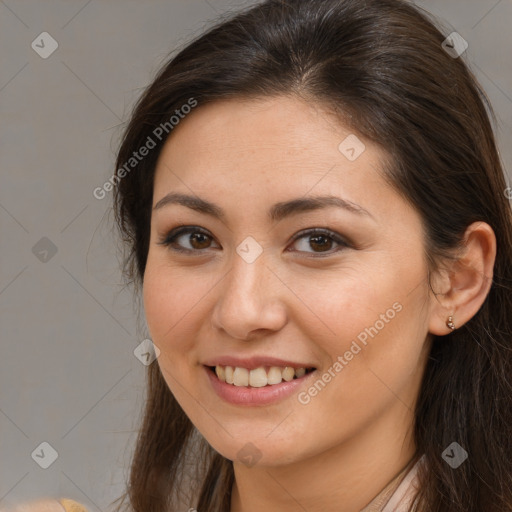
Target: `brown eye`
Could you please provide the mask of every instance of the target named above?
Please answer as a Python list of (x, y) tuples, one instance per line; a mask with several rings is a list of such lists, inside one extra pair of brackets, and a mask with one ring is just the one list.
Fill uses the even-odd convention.
[[(171, 231), (160, 243), (161, 245), (168, 246), (172, 249), (181, 252), (192, 252), (204, 250), (209, 248), (212, 240), (212, 238), (207, 232), (200, 228), (196, 227), (187, 227), (183, 228), (179, 228)], [(179, 244), (177, 242), (180, 238), (184, 241)], [(184, 247), (183, 244), (188, 244), (190, 247)]]
[(207, 248), (208, 244), (209, 246), (208, 236), (202, 233), (200, 233), (194, 232), (196, 233), (191, 233), (189, 236), (189, 243), (196, 249), (202, 249)]
[[(294, 239), (294, 243), (300, 240), (304, 240), (302, 247), (298, 252), (311, 252), (320, 254), (325, 253), (332, 254), (340, 251), (341, 249), (330, 251), (334, 243), (343, 248), (350, 247), (350, 244), (344, 240), (341, 236), (336, 233), (329, 230), (315, 228), (299, 233)], [(312, 248), (314, 251), (308, 251), (307, 248)]]
[[(325, 229), (313, 228), (302, 232), (295, 236), (292, 244), (299, 245), (296, 242), (304, 240), (300, 249), (292, 252), (301, 252), (313, 254), (315, 257), (328, 256), (339, 252), (345, 248), (351, 247), (351, 244), (335, 232)], [(210, 248), (213, 237), (201, 228), (192, 226), (184, 227), (183, 226), (170, 231), (158, 244), (167, 246), (172, 250), (185, 253), (199, 253)], [(333, 249), (336, 244), (339, 247)], [(181, 243), (177, 242), (181, 239)]]

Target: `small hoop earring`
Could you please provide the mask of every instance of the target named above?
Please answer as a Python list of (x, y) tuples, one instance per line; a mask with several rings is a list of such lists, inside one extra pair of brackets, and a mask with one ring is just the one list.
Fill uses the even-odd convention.
[(452, 331), (455, 330), (455, 326), (453, 322), (453, 317), (451, 316), (449, 316), (447, 321), (446, 323), (447, 327), (449, 327)]

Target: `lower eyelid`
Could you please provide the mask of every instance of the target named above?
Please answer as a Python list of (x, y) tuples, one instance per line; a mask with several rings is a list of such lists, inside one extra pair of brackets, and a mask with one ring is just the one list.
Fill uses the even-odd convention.
[(185, 248), (178, 246), (174, 246), (176, 240), (187, 235), (199, 233), (207, 237), (214, 242), (213, 236), (197, 228), (192, 228), (188, 229), (179, 230), (175, 233), (171, 235), (172, 231), (164, 235), (157, 244), (167, 246), (169, 249), (180, 252), (201, 252), (207, 249), (202, 250)]
[[(342, 240), (338, 240), (332, 237), (329, 237), (336, 246), (326, 251), (315, 252), (315, 251), (288, 250), (288, 252), (295, 252), (302, 255), (303, 254), (310, 255), (313, 257), (325, 257), (332, 256), (341, 252), (346, 249), (350, 248), (349, 244)], [(294, 245), (295, 243), (303, 238), (307, 238), (313, 235), (305, 235), (299, 237), (293, 241), (291, 245)]]
[[(310, 254), (314, 257), (330, 256), (338, 253), (343, 250), (351, 247), (350, 242), (346, 241), (342, 236), (328, 230), (317, 228), (309, 231), (297, 234), (292, 240), (290, 245), (294, 245), (297, 241), (318, 235), (322, 235), (331, 240), (338, 246), (336, 248), (321, 252), (288, 250), (288, 252), (293, 252)], [(171, 235), (173, 229), (161, 238), (158, 244), (166, 246), (171, 250), (183, 253), (201, 253), (215, 247), (210, 247), (203, 249), (191, 249), (178, 246), (173, 246), (176, 240), (183, 236), (198, 233), (208, 237), (214, 243), (216, 243), (213, 236), (199, 228), (192, 227), (181, 230), (178, 229), (177, 232)]]

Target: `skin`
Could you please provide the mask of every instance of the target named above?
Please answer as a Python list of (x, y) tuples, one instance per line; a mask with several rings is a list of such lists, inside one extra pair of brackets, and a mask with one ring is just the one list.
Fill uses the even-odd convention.
[[(367, 148), (355, 161), (349, 161), (337, 147), (352, 131), (318, 107), (295, 97), (276, 97), (250, 101), (228, 100), (197, 107), (173, 131), (163, 149), (156, 168), (153, 205), (170, 192), (187, 193), (217, 204), (227, 213), (224, 222), (176, 203), (152, 211), (151, 236), (143, 292), (146, 320), (153, 342), (161, 351), (157, 360), (168, 386), (191, 421), (216, 451), (233, 461), (235, 475), (230, 512), (291, 511), (332, 511), (359, 512), (409, 463), (415, 452), (412, 434), (413, 413), (432, 337), (451, 333), (445, 322), (450, 314), (458, 328), (477, 312), (490, 289), (496, 246), (493, 230), (483, 222), (467, 228), (467, 248), (454, 266), (432, 277), (436, 297), (429, 291), (421, 217), (380, 175), (385, 150), (358, 135)], [(372, 326), (396, 302), (403, 307), (367, 343), (306, 406), (299, 402), (296, 394), (275, 404), (253, 407), (232, 405), (220, 399), (209, 383), (201, 362), (218, 355), (268, 355), (313, 365), (320, 378), (366, 327)], [(371, 215), (358, 215), (336, 207), (304, 212), (272, 224), (265, 213), (273, 204), (291, 199), (328, 194), (344, 198), (366, 209)], [(173, 244), (196, 252), (180, 253), (158, 243), (177, 226), (198, 226), (207, 231), (207, 237), (180, 235)], [(304, 229), (317, 227), (332, 230), (353, 244), (345, 247), (329, 238), (315, 242), (309, 234), (293, 242), (292, 237)], [(263, 253), (251, 264), (239, 256), (235, 249), (249, 235), (263, 247)], [(262, 457), (252, 466), (245, 465), (236, 454), (250, 441)]]
[(60, 504), (58, 500), (54, 498), (45, 498), (47, 497), (17, 505), (13, 508), (7, 509), (9, 510), (2, 509), (3, 512), (65, 512), (64, 507)]

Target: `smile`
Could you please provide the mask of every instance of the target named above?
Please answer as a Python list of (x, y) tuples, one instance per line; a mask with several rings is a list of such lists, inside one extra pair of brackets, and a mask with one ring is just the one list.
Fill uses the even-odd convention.
[(306, 374), (314, 371), (314, 368), (296, 368), (288, 366), (284, 367), (273, 366), (269, 367), (259, 367), (251, 370), (241, 367), (224, 366), (218, 365), (214, 367), (209, 367), (211, 371), (215, 372), (219, 380), (228, 384), (240, 387), (247, 386), (255, 388), (277, 385), (284, 381), (288, 382), (302, 377)]
[[(316, 372), (316, 369), (310, 368), (270, 367), (261, 367), (250, 370), (241, 367), (203, 366), (206, 375), (213, 390), (223, 401), (240, 406), (262, 406), (278, 402), (294, 394), (299, 393), (301, 389), (306, 387)], [(250, 386), (251, 373), (253, 377), (253, 382), (257, 386)], [(271, 384), (273, 378), (280, 383)], [(228, 378), (234, 382), (225, 382)]]

